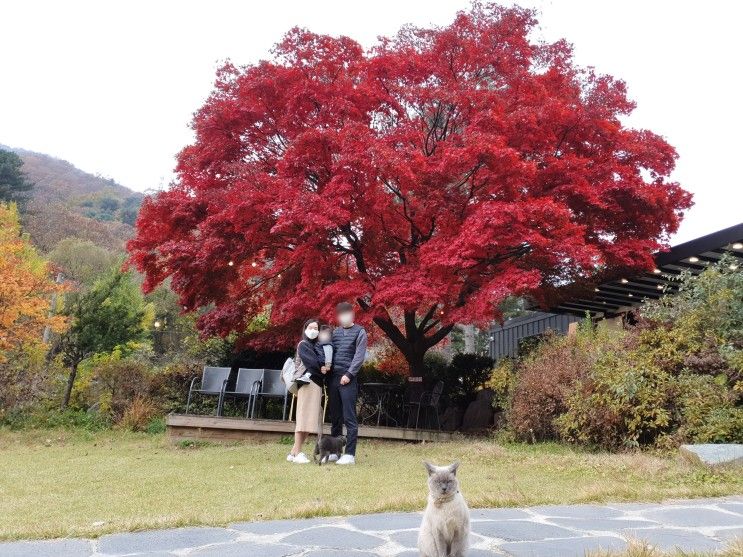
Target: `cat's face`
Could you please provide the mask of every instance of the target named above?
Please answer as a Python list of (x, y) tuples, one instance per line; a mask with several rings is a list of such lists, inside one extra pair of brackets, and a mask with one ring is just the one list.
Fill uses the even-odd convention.
[(428, 462), (423, 462), (428, 472), (428, 482), (430, 494), (436, 499), (444, 499), (452, 496), (457, 493), (459, 489), (459, 485), (456, 473), (459, 466), (459, 462), (455, 462), (449, 466), (443, 467), (434, 465)]

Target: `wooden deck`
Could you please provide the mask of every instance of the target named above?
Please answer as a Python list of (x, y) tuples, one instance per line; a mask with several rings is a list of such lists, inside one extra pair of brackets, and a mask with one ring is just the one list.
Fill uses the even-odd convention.
[[(278, 420), (260, 420), (200, 415), (171, 414), (166, 417), (167, 434), (171, 441), (186, 440), (231, 441), (242, 440), (264, 440), (294, 434), (294, 422)], [(367, 438), (406, 441), (448, 441), (455, 437), (455, 433), (430, 430), (371, 426), (360, 425), (359, 430), (359, 438)], [(325, 424), (324, 433), (330, 434), (330, 424)]]

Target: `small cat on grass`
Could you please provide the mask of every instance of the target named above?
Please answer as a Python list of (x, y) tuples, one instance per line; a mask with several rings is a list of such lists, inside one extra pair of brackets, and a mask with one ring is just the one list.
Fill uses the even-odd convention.
[(330, 455), (334, 454), (340, 457), (343, 453), (343, 449), (346, 443), (346, 440), (345, 436), (339, 436), (319, 435), (317, 441), (313, 458), (320, 465), (327, 462)]
[(421, 557), (464, 557), (469, 544), (469, 534), (470, 528), (469, 509), (459, 489), (459, 484), (456, 474), (459, 465), (458, 461), (446, 467), (440, 467), (425, 461), (424, 465), (428, 472), (428, 483), (429, 489), (428, 502), (423, 517), (418, 539), (418, 546)]

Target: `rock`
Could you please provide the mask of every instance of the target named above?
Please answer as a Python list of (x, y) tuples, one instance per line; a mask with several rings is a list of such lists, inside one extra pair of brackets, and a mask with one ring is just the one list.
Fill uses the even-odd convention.
[(743, 444), (695, 444), (693, 445), (681, 445), (680, 450), (681, 454), (690, 459), (696, 462), (710, 466), (719, 466), (730, 465), (743, 466)]
[(440, 417), (441, 425), (441, 429), (445, 431), (456, 431), (461, 427), (463, 412), (456, 406), (448, 406)]
[(464, 415), (462, 426), (462, 431), (478, 431), (486, 429), (492, 425), (494, 413), (493, 404), (494, 393), (489, 389), (483, 389), (477, 393), (476, 400), (469, 405)]

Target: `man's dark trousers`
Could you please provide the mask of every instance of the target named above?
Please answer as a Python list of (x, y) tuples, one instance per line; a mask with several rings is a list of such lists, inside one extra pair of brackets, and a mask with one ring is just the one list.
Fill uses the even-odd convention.
[(346, 428), (346, 441), (345, 454), (355, 455), (358, 435), (358, 424), (356, 412), (356, 408), (358, 393), (358, 385), (357, 378), (353, 377), (347, 385), (341, 385), (340, 381), (343, 376), (342, 374), (335, 374), (330, 378), (328, 390), (332, 436), (338, 436), (342, 435), (344, 423)]

